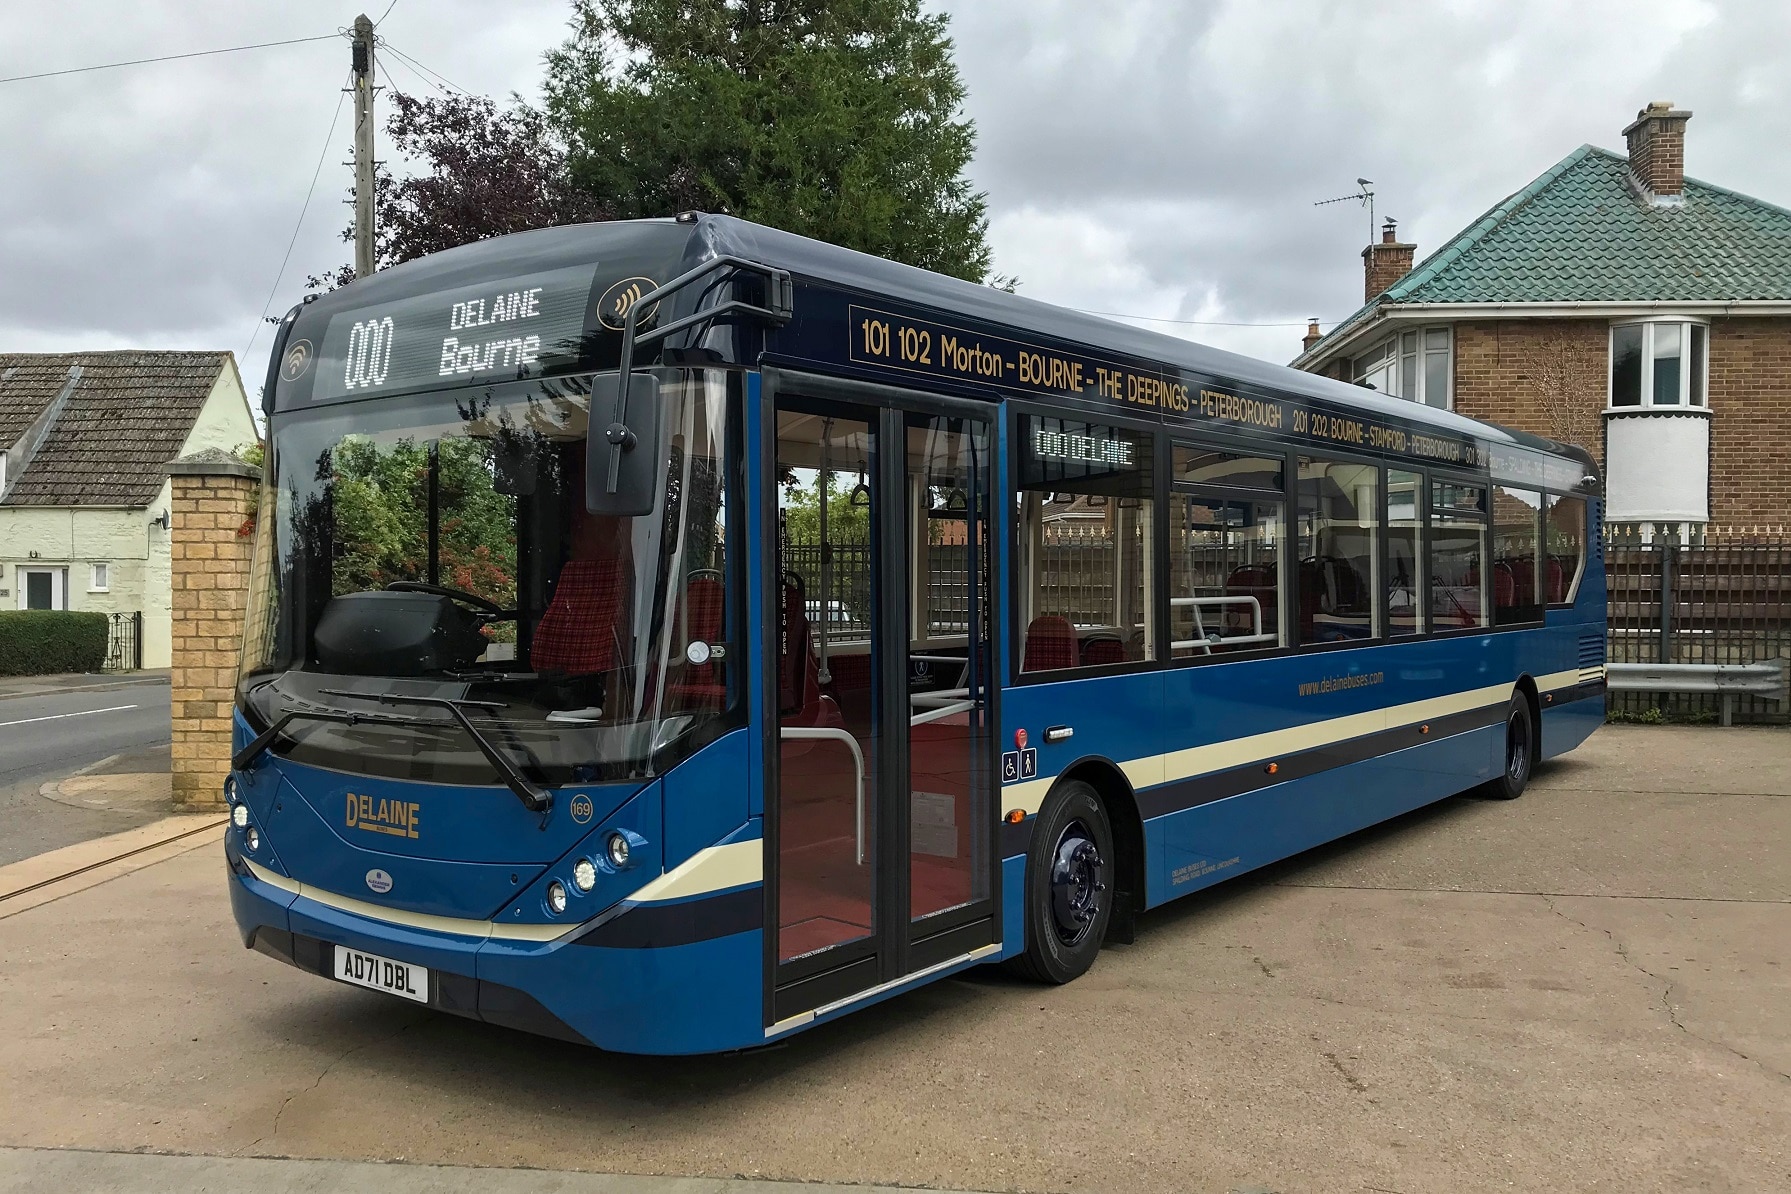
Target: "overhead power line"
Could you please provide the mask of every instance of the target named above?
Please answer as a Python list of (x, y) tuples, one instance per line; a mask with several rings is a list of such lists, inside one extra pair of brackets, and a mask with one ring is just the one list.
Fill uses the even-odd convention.
[(432, 77), (452, 91), (467, 95), (475, 94), (460, 86), (426, 65), (392, 45), (388, 39), (381, 38), (379, 43), (382, 48), (423, 75)]
[(330, 148), (339, 119), (351, 74), (344, 82), (344, 89), (339, 93), (338, 100), (326, 137), (296, 223), (275, 279), (243, 356), (243, 362), (246, 363), (262, 328), (266, 324), (268, 312), (271, 308), (300, 232), (312, 197)]
[(322, 35), (191, 52), (125, 61), (92, 65), (45, 72), (0, 78), (0, 83), (7, 83), (63, 76), (130, 66), (217, 55), (259, 49), (336, 39), (340, 35), (332, 33)]

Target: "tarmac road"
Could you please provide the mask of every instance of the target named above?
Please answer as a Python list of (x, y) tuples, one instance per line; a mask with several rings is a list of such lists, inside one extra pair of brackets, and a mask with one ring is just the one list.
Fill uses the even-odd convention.
[[(40, 681), (9, 681), (0, 696), (0, 865), (89, 838), (117, 832), (147, 820), (152, 814), (136, 810), (92, 810), (53, 803), (39, 796), (41, 786), (116, 755), (138, 756), (170, 741), (170, 689), (165, 675), (136, 677), (77, 676)], [(161, 755), (145, 756), (142, 767), (167, 767)]]
[[(289, 969), (239, 946), (214, 829), (127, 874), (39, 904), (0, 901), (0, 1146), (98, 1150), (103, 1156), (0, 1152), (0, 1187), (174, 1188), (198, 1174), (131, 1152), (326, 1159), (1038, 1191), (1126, 1191), (1130, 1194), (1470, 1194), (1481, 1191), (1767, 1191), (1791, 1186), (1791, 731), (1607, 727), (1573, 758), (1544, 768), (1517, 803), (1458, 798), (1143, 916), (1136, 945), (1106, 949), (1092, 973), (1063, 988), (1040, 988), (985, 970), (934, 985), (751, 1055), (663, 1059), (604, 1054), (456, 1019)], [(477, 1186), (494, 1191), (537, 1190), (538, 1177), (494, 1169)]]

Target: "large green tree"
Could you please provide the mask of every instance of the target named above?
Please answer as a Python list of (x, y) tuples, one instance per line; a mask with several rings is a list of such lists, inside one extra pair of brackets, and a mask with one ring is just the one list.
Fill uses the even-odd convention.
[(990, 274), (986, 202), (963, 174), (974, 150), (974, 125), (960, 113), (965, 90), (954, 64), (947, 16), (921, 13), (918, 0), (575, 0), (574, 37), (549, 57), (546, 110), (569, 147), (573, 183), (585, 194), (624, 217), (669, 215), (686, 208), (721, 212), (980, 283)]

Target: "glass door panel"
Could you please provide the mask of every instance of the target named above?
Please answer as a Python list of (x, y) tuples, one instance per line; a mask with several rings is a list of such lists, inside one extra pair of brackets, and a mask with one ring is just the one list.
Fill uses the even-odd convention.
[(910, 620), (908, 761), (910, 910), (916, 937), (931, 931), (934, 919), (988, 898), (991, 784), (987, 765), (989, 655), (987, 634), (989, 470), (987, 424), (957, 418), (914, 414), (906, 415)]
[(871, 637), (877, 614), (872, 488), (865, 479), (875, 475), (874, 427), (865, 417), (778, 410), (776, 452), (778, 583), (776, 683), (779, 728), (777, 873), (778, 961), (789, 962), (873, 938), (878, 928), (875, 912), (879, 745), (878, 656)]

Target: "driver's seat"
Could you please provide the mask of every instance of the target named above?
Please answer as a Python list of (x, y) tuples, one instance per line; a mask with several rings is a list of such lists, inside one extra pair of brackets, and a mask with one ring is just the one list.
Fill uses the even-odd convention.
[(550, 603), (534, 633), (530, 649), (530, 664), (534, 670), (584, 675), (609, 671), (617, 665), (618, 647), (615, 624), (624, 593), (624, 571), (621, 559), (601, 561), (571, 560), (563, 565)]

